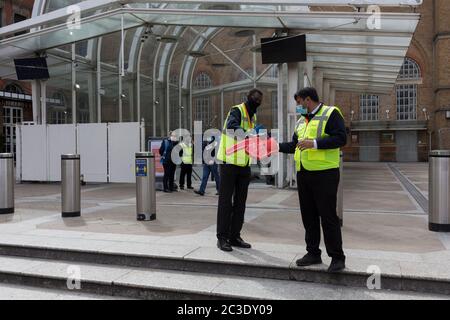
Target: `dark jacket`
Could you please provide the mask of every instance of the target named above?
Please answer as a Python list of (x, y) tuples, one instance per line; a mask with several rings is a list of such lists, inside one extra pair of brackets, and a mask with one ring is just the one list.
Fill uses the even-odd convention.
[[(226, 125), (226, 129), (230, 129), (235, 130), (241, 129), (244, 131), (241, 127), (241, 113), (238, 107), (235, 107), (231, 109)], [(255, 113), (253, 113), (247, 109), (248, 114), (251, 120), (253, 118), (254, 114)]]
[(159, 150), (159, 152), (161, 156), (161, 161), (163, 164), (172, 163), (173, 163), (171, 156), (172, 150), (178, 143), (179, 142), (170, 141), (172, 140), (165, 138), (167, 139), (164, 139)]
[[(330, 117), (325, 128), (325, 133), (330, 137), (320, 138), (317, 139), (317, 145), (318, 149), (333, 149), (340, 148), (346, 145), (347, 141), (347, 134), (345, 125), (345, 121), (338, 111), (334, 110), (330, 116)], [(295, 153), (295, 150), (298, 143), (298, 137), (295, 131), (291, 142), (279, 144), (279, 151), (283, 153), (287, 153), (291, 154)], [(314, 118), (315, 114), (308, 114), (306, 117), (310, 120)]]

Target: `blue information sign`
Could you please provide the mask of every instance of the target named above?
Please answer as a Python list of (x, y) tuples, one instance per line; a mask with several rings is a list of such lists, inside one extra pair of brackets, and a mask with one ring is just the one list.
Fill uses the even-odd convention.
[(148, 172), (147, 164), (147, 160), (143, 159), (136, 159), (136, 177), (146, 177)]

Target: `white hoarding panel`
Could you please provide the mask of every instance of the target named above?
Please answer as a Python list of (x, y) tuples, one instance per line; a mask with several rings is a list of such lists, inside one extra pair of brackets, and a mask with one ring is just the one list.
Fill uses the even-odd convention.
[(81, 173), (84, 177), (84, 182), (107, 182), (107, 123), (93, 123), (91, 124), (79, 124), (77, 129), (78, 139), (78, 149), (81, 160)]
[(109, 159), (109, 164), (110, 182), (117, 183), (135, 183), (135, 169), (134, 165), (135, 159), (135, 153), (140, 151), (140, 123), (112, 123), (108, 125), (109, 137), (108, 141)]
[(47, 130), (46, 126), (40, 125), (23, 125), (21, 128), (21, 151), (22, 173), (22, 181), (47, 181), (47, 141), (46, 134)]
[(61, 124), (59, 125), (48, 125), (47, 137), (48, 139), (48, 163), (49, 181), (61, 181), (61, 154), (76, 154), (76, 129), (75, 125), (71, 124)]

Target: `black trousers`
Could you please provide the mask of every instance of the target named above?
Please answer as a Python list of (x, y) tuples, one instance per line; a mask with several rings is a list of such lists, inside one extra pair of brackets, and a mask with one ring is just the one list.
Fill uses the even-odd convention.
[(173, 162), (163, 163), (164, 171), (164, 175), (163, 180), (164, 190), (173, 190), (174, 188), (174, 181), (176, 169), (176, 165)]
[(235, 239), (240, 236), (240, 234), (244, 221), (244, 217), (249, 184), (251, 179), (251, 170), (249, 166), (243, 167), (227, 164), (222, 164), (220, 167), (220, 180), (217, 219), (217, 239)]
[(303, 168), (297, 175), (298, 190), (302, 219), (305, 230), (305, 238), (308, 253), (315, 255), (320, 255), (321, 251), (319, 248), (321, 235), (320, 228), (320, 223), (322, 226), (327, 253), (330, 257), (340, 259), (345, 258), (342, 246), (342, 236), (340, 222), (337, 213), (337, 193), (340, 177), (339, 169), (335, 169), (320, 171), (308, 171)]
[(183, 187), (184, 185), (185, 180), (185, 176), (187, 176), (187, 187), (192, 187), (192, 172), (193, 168), (192, 164), (186, 164), (182, 163), (181, 166), (180, 178), (179, 183), (180, 181), (180, 187)]

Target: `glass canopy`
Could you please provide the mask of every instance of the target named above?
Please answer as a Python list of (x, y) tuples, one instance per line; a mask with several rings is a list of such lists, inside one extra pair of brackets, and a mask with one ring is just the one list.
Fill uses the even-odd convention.
[[(323, 77), (334, 89), (373, 93), (386, 93), (392, 90), (420, 17), (410, 8), (421, 4), (422, 0), (287, 0), (283, 1), (255, 0), (246, 1), (224, 0), (210, 1), (178, 0), (174, 1), (108, 0), (36, 0), (33, 18), (0, 29), (0, 77), (14, 79), (16, 75), (13, 62), (15, 58), (47, 54), (51, 78), (47, 83), (47, 97), (58, 96), (59, 104), (51, 105), (54, 114), (47, 119), (58, 118), (57, 111), (71, 111), (74, 103), (77, 107), (76, 121), (129, 121), (145, 119), (149, 131), (154, 135), (164, 135), (167, 130), (179, 125), (189, 125), (199, 117), (204, 117), (211, 126), (219, 126), (224, 116), (223, 106), (241, 99), (246, 90), (258, 84), (270, 95), (269, 104), (276, 104), (277, 98), (278, 70), (276, 66), (262, 65), (258, 47), (260, 38), (273, 36), (277, 33), (285, 33), (291, 36), (306, 34), (308, 59), (313, 62), (313, 69), (323, 72)], [(379, 28), (372, 28), (373, 12), (366, 12), (367, 5), (382, 5), (382, 13), (379, 17)], [(275, 127), (276, 112), (271, 106), (263, 112), (269, 127)], [(79, 12), (81, 20), (78, 27), (70, 23), (74, 13)], [(16, 36), (21, 30), (28, 33)]]

